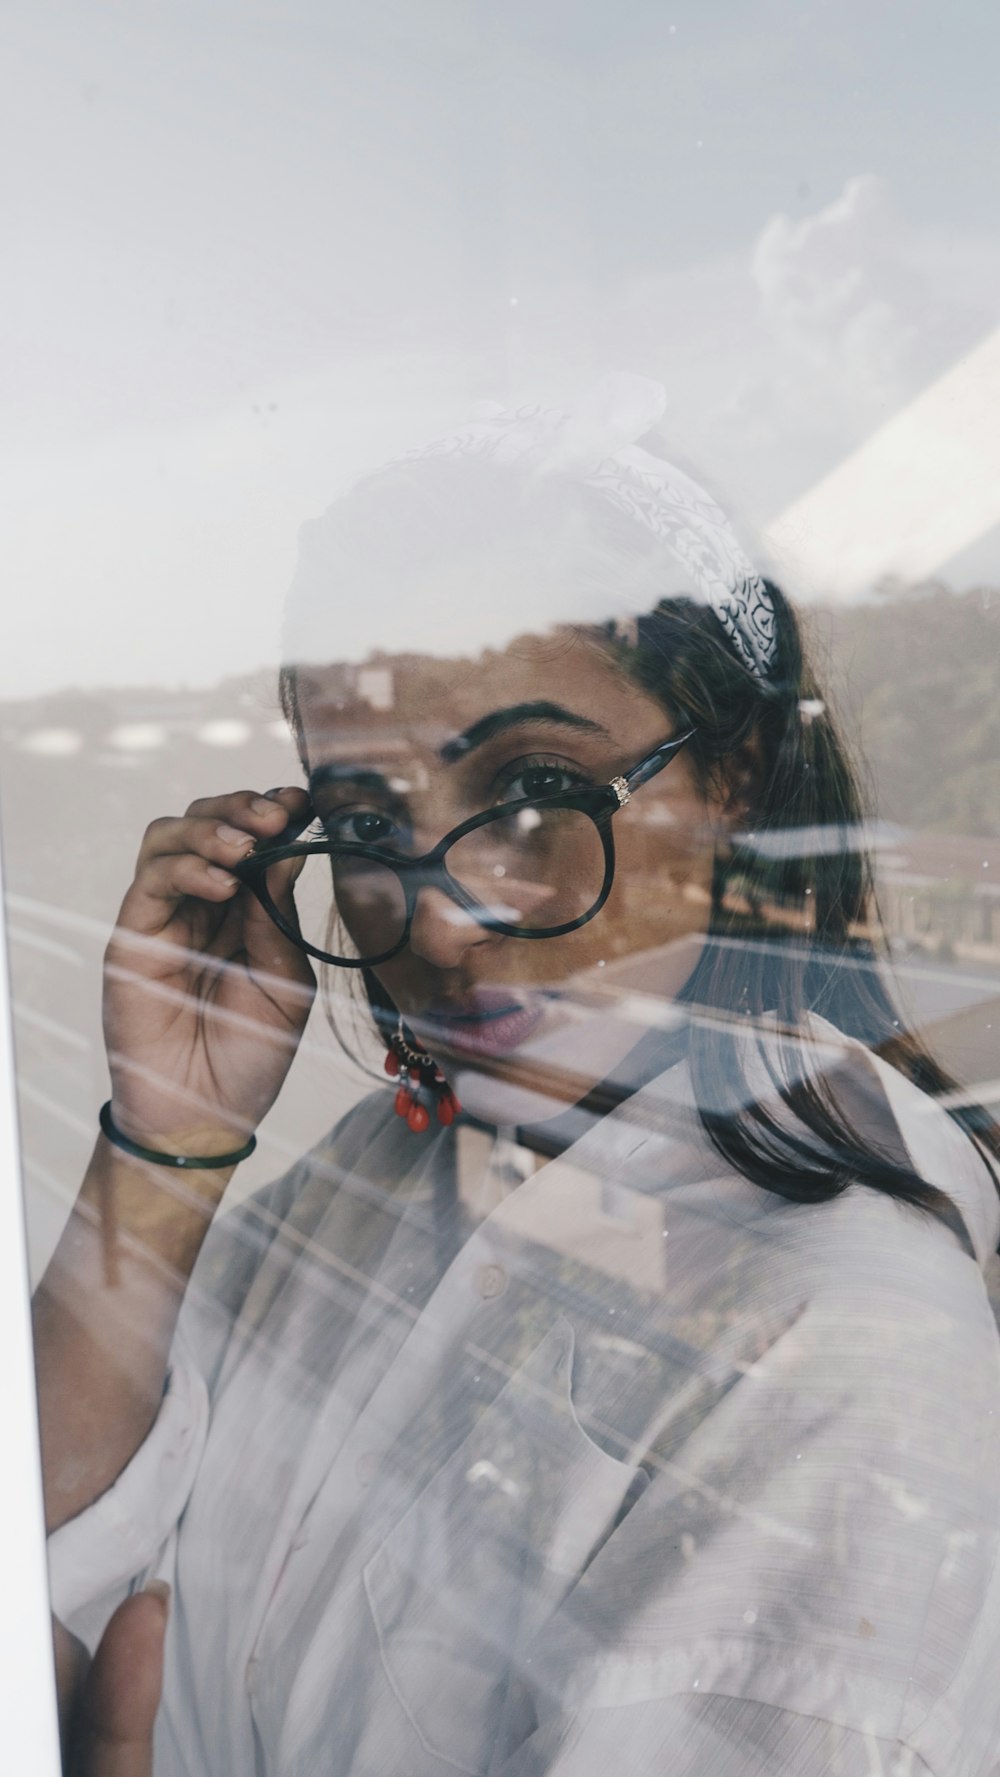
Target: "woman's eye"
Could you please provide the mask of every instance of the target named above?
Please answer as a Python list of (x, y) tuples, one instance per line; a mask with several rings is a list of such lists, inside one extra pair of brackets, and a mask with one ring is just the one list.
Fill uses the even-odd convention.
[(387, 814), (374, 810), (359, 809), (346, 811), (326, 817), (323, 824), (327, 838), (341, 843), (384, 844), (400, 838), (399, 830), (395, 822)]
[(585, 781), (580, 775), (560, 766), (549, 764), (539, 764), (521, 768), (504, 786), (504, 800), (536, 800), (550, 796), (561, 795), (583, 786)]

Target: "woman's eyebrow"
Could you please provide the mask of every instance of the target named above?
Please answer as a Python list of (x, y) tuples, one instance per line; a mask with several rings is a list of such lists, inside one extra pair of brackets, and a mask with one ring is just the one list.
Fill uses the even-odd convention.
[[(454, 763), (498, 734), (528, 721), (566, 727), (607, 737), (609, 731), (599, 722), (551, 701), (542, 700), (522, 703), (494, 710), (472, 724), (460, 734), (439, 747), (439, 756), (443, 763)], [(308, 786), (312, 795), (322, 788), (344, 783), (386, 794), (392, 787), (389, 777), (375, 767), (353, 763), (329, 761), (317, 766), (309, 773)]]
[(605, 736), (609, 733), (602, 724), (553, 702), (535, 700), (495, 710), (475, 722), (453, 739), (444, 744), (438, 752), (443, 763), (453, 763), (506, 729), (528, 722), (538, 722), (563, 726)]

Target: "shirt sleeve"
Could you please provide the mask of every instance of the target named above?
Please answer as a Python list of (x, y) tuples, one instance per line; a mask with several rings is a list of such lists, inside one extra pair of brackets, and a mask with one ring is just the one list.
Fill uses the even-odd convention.
[(291, 1199), (302, 1184), (303, 1162), (277, 1182), (216, 1221), (208, 1235), (188, 1285), (172, 1347), (162, 1401), (152, 1428), (115, 1482), (89, 1506), (54, 1532), (48, 1542), (51, 1605), (55, 1616), (93, 1652), (116, 1605), (148, 1577), (170, 1577), (170, 1544), (194, 1485), (208, 1434), (211, 1402), (223, 1357), (247, 1293)]
[(206, 1383), (194, 1364), (178, 1357), (169, 1373), (161, 1408), (149, 1434), (114, 1484), (89, 1507), (54, 1532), (48, 1544), (51, 1605), (55, 1616), (93, 1652), (112, 1612), (142, 1574), (161, 1566), (170, 1540), (194, 1484), (207, 1433), (209, 1407)]

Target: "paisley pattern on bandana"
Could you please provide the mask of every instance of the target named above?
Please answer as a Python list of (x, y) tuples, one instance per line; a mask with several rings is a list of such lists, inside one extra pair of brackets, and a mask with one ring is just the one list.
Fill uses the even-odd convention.
[(435, 456), (483, 456), (543, 473), (564, 474), (593, 488), (663, 542), (690, 577), (692, 595), (709, 602), (742, 663), (759, 678), (766, 679), (772, 669), (777, 644), (774, 607), (763, 580), (739, 542), (724, 512), (706, 490), (674, 465), (650, 453), (632, 441), (647, 432), (665, 403), (662, 387), (643, 378), (607, 379), (599, 401), (584, 401), (576, 414), (531, 405), (508, 411), (497, 406), (453, 432), (407, 453), (403, 460)]
[(709, 602), (743, 664), (759, 677), (767, 677), (773, 662), (776, 646), (774, 608), (766, 587), (738, 540), (722, 510), (709, 494), (682, 471), (634, 446), (605, 463), (587, 482), (664, 542), (691, 577), (693, 588)]

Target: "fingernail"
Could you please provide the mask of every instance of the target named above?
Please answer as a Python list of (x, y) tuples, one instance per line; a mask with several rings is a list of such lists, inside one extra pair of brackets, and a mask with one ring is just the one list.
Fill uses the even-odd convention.
[(245, 832), (221, 823), (216, 830), (217, 836), (229, 845), (238, 845), (249, 846), (252, 842), (252, 836)]
[(165, 1616), (169, 1613), (171, 1598), (171, 1588), (168, 1582), (161, 1579), (157, 1579), (147, 1583), (144, 1589), (145, 1593), (158, 1599), (162, 1604)]
[(266, 795), (272, 798), (292, 792), (297, 792), (302, 790), (304, 786), (298, 785), (286, 785), (269, 790)]
[(212, 864), (206, 865), (206, 873), (213, 878), (230, 886), (235, 886), (237, 879), (224, 869)]
[(261, 797), (255, 798), (251, 804), (252, 811), (259, 814), (266, 814), (273, 813), (276, 809), (280, 809), (280, 804), (276, 803), (272, 795), (272, 798)]

